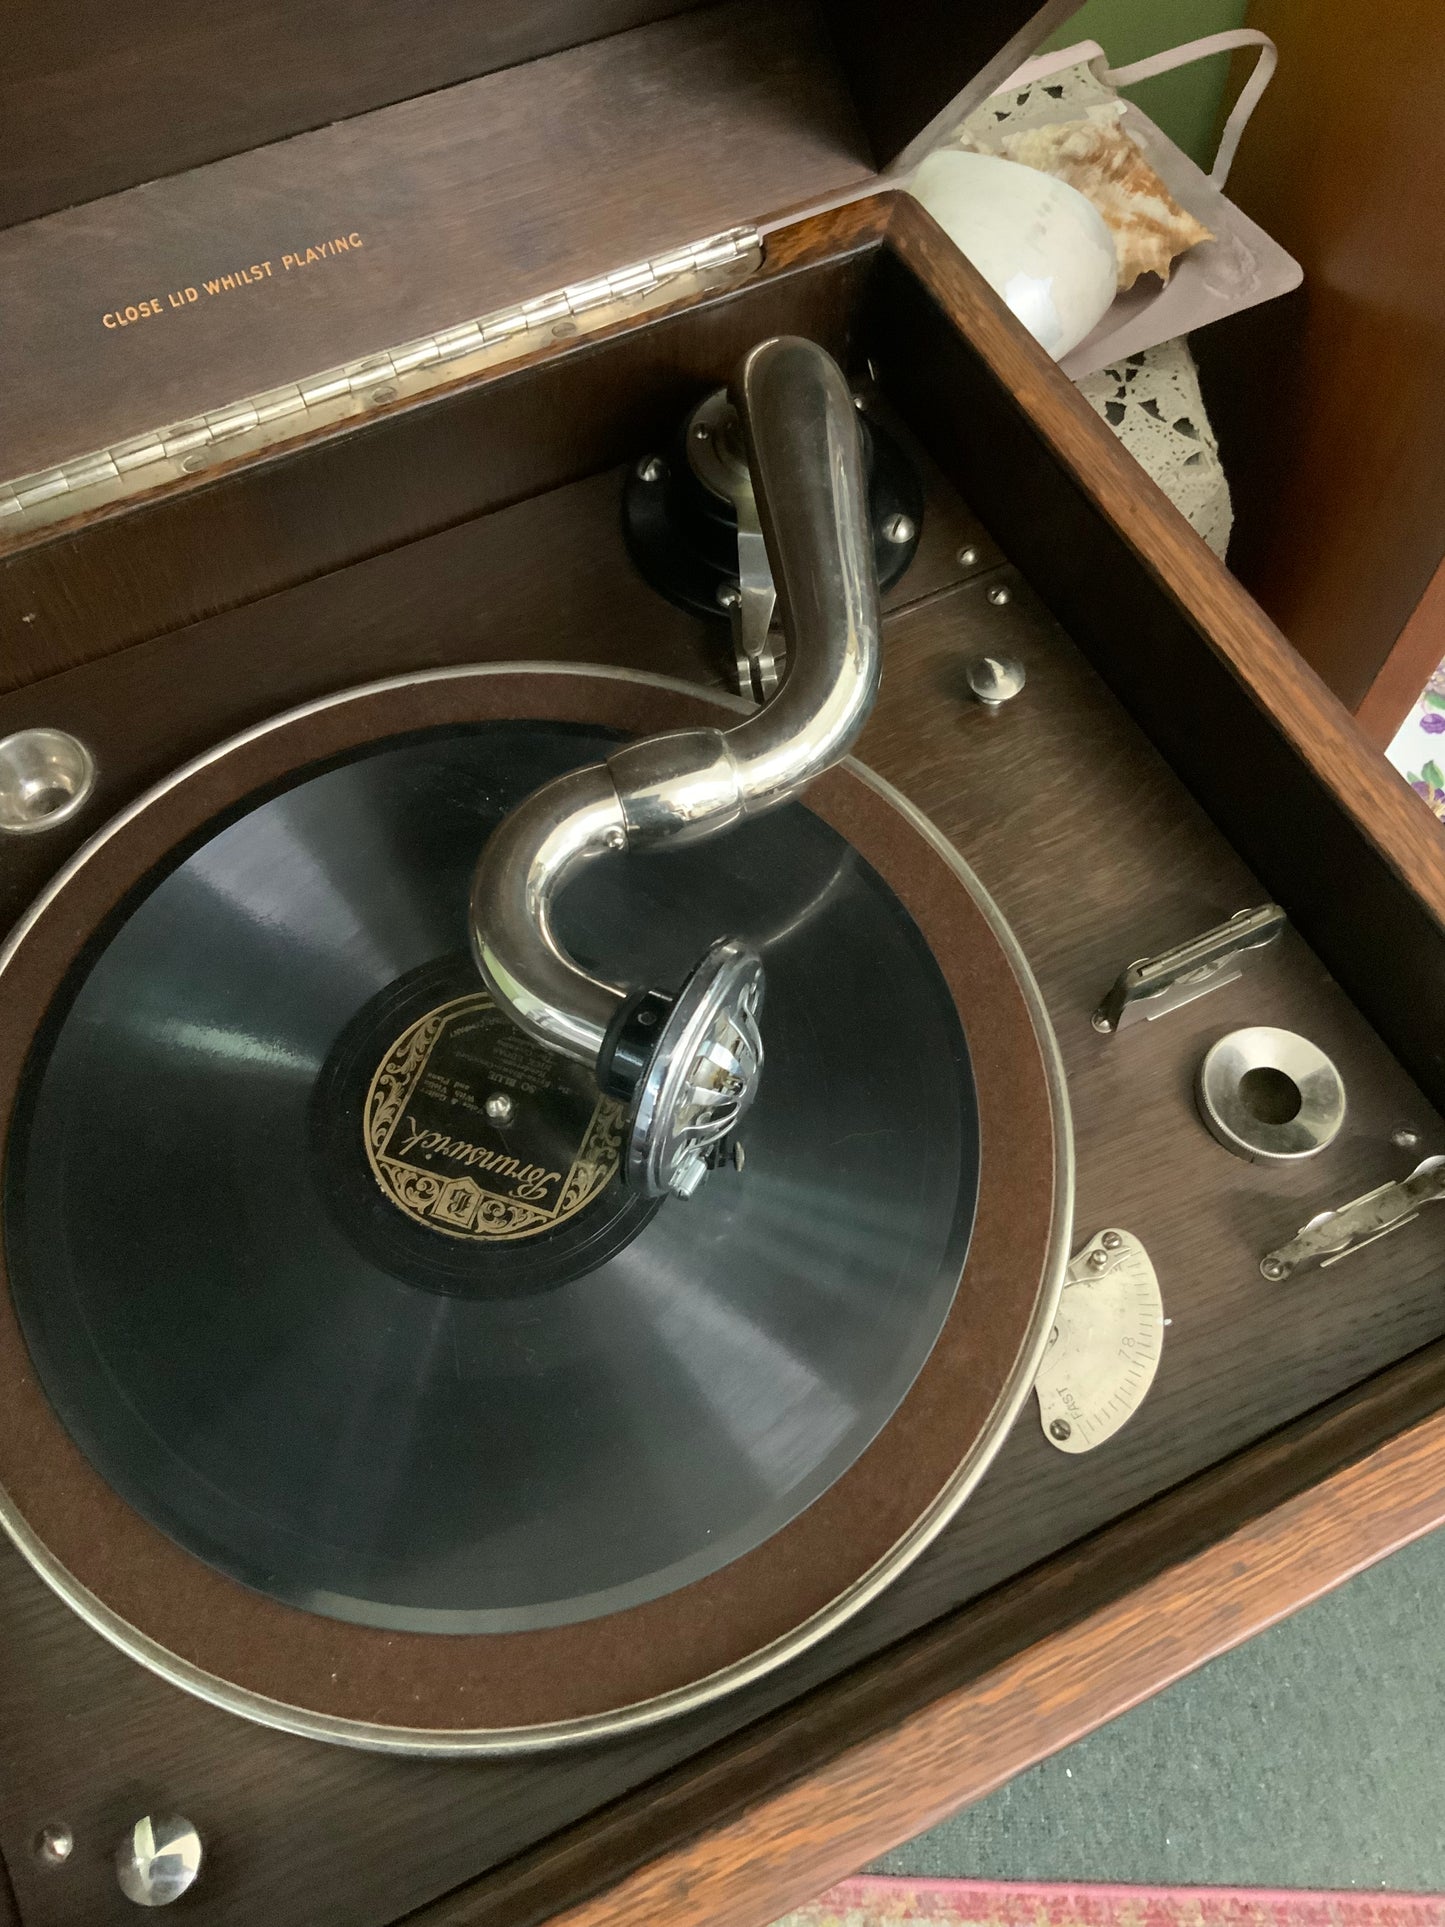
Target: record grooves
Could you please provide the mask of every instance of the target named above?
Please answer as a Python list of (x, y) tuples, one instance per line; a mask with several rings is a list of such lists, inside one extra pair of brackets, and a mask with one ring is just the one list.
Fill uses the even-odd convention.
[[(936, 1529), (980, 1473), (1043, 1336), (1063, 1180), (1036, 1010), (965, 873), (868, 780), (838, 771), (799, 804), (691, 850), (602, 862), (563, 898), (561, 935), (579, 959), (666, 986), (722, 931), (741, 933), (768, 968), (768, 1071), (744, 1129), (745, 1167), (720, 1169), (695, 1198), (643, 1204), (616, 1176), (595, 1089), (500, 1025), (466, 958), (466, 882), (488, 830), (517, 799), (631, 731), (683, 725), (709, 708), (691, 694), (619, 675), (480, 670), (343, 695), (259, 731), (174, 780), (63, 876), (3, 965), (15, 1030), (0, 1019), (0, 1097), (13, 1115), (4, 1168), (9, 1292), (43, 1395), (0, 1330), (0, 1468), (12, 1530), (39, 1535), (53, 1580), (128, 1650), (243, 1712), (384, 1746), (487, 1750), (650, 1718), (778, 1658), (878, 1585), (908, 1542)], [(1000, 1203), (1036, 1170), (1048, 1209), (1024, 1222)]]
[[(593, 946), (643, 942), (664, 971), (715, 918), (743, 918), (773, 976), (771, 1074), (748, 1133), (751, 1164), (660, 1214), (613, 1175), (567, 1219), (527, 1240), (458, 1235), (456, 1210), (411, 1212), (378, 1182), (366, 1096), (400, 1043), (463, 1013), (475, 1029), (490, 1013), (464, 957), (433, 959), (364, 990), (454, 930), (477, 837), (477, 797), (494, 810), (527, 793), (557, 756), (548, 737), (521, 724), (382, 750), (274, 797), (200, 846), (137, 907), (92, 965), (42, 1065), (29, 1129), (11, 1163), (10, 1256), (17, 1304), (50, 1398), (114, 1488), (190, 1551), (273, 1598), (366, 1623), (460, 1632), (564, 1623), (674, 1590), (763, 1541), (834, 1481), (895, 1410), (947, 1315), (974, 1206), (971, 1093), (963, 1035), (935, 967), (895, 900), (833, 834), (801, 810), (738, 831), (705, 852), (620, 861), (566, 907)], [(514, 1159), (479, 1107), (500, 1055), (536, 1074), (542, 1054), (492, 1011), (489, 1064), (457, 1050), (410, 1091), (389, 1142), (435, 1164), (441, 1204), (487, 1172), (434, 1154), (438, 1144), (564, 1182), (600, 1103), (581, 1068), (553, 1058), (543, 1089), (514, 1095), (540, 1158)], [(475, 1082), (464, 1106), (425, 1090), (456, 1091), (458, 1064)], [(381, 863), (406, 884), (389, 905)], [(888, 1022), (896, 1001), (911, 1014), (901, 1037)]]

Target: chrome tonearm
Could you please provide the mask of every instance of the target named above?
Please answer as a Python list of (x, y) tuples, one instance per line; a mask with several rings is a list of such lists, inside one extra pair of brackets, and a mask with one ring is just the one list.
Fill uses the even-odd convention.
[(757, 345), (743, 358), (731, 386), (787, 641), (787, 677), (770, 702), (728, 730), (695, 729), (646, 738), (541, 787), (507, 816), (486, 844), (471, 887), (471, 939), (476, 960), (495, 1002), (537, 1041), (595, 1068), (601, 1088), (630, 1102), (626, 1179), (654, 1194), (691, 1195), (708, 1172), (710, 1153), (732, 1130), (754, 1097), (763, 1061), (757, 1022), (764, 980), (761, 959), (736, 938), (714, 943), (677, 994), (605, 982), (585, 972), (562, 948), (553, 929), (553, 905), (580, 868), (605, 853), (695, 842), (788, 801), (847, 753), (872, 708), (880, 673), (880, 624), (859, 430), (849, 388), (833, 358), (810, 340), (780, 336)]

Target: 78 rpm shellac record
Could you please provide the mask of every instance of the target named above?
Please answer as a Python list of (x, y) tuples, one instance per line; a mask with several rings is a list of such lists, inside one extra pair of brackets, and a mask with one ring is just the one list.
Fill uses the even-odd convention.
[[(45, 955), (46, 905), (15, 946), (6, 977), (33, 955), (44, 1011), (16, 1079), (5, 1170), (5, 1252), (14, 1315), (1, 1355), (62, 1440), (70, 1511), (27, 1460), (17, 1421), (0, 1440), (12, 1530), (54, 1583), (110, 1636), (192, 1689), (274, 1723), (366, 1744), (480, 1750), (607, 1730), (698, 1700), (787, 1656), (872, 1592), (960, 1503), (1027, 1388), (1058, 1265), (1061, 1101), (1031, 988), (966, 874), (861, 774), (835, 772), (818, 798), (689, 850), (606, 860), (564, 896), (561, 937), (584, 964), (666, 984), (723, 931), (754, 944), (766, 964), (765, 1076), (731, 1162), (688, 1200), (645, 1200), (619, 1174), (623, 1115), (585, 1070), (526, 1039), (491, 1002), (466, 955), (467, 880), (490, 828), (545, 779), (605, 755), (623, 731), (691, 721), (698, 699), (630, 678), (470, 672), (347, 697), (269, 726), (163, 790), (60, 879), (50, 909), (106, 866), (105, 908), (73, 956)], [(1031, 1233), (996, 1224), (1005, 1157), (1031, 1143), (1044, 1156)], [(1011, 1082), (1013, 1121), (991, 1129), (990, 1102)], [(996, 986), (969, 1020), (985, 960)]]

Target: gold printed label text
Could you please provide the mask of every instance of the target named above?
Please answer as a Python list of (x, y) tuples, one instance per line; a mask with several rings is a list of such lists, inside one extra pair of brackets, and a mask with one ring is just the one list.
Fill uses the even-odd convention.
[(295, 246), (274, 257), (239, 266), (233, 266), (160, 294), (150, 293), (103, 312), (101, 326), (111, 333), (177, 312), (186, 313), (212, 299), (244, 292), (364, 249), (364, 238), (357, 229), (344, 234), (309, 240), (298, 239)]
[[(390, 1046), (370, 1083), (364, 1115), (365, 1150), (373, 1175), (386, 1196), (407, 1216), (453, 1237), (489, 1241), (526, 1239), (565, 1223), (598, 1197), (618, 1171), (624, 1116), (621, 1105), (591, 1089), (573, 1066), (521, 1034), (484, 991), (439, 1006), (411, 1024)], [(495, 1126), (486, 1113), (486, 1097), (500, 1090), (512, 1100), (516, 1113), (510, 1126)]]

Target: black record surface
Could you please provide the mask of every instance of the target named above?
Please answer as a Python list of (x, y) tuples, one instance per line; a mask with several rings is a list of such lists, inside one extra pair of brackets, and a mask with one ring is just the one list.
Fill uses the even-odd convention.
[(465, 954), (468, 878), (488, 829), (540, 781), (607, 753), (610, 738), (559, 725), (500, 723), (407, 738), (310, 777), (219, 828), (125, 911), (81, 969), (33, 1054), (6, 1169), (6, 1229), (13, 1291), (38, 1372), (62, 1420), (110, 1485), (152, 1522), (221, 1571), (284, 1602), (376, 1627), (497, 1633), (571, 1623), (665, 1595), (760, 1545), (827, 1489), (878, 1434), (921, 1368), (952, 1302), (977, 1198), (977, 1127), (966, 1047), (951, 997), (915, 926), (882, 880), (826, 825), (797, 805), (691, 851), (604, 860), (566, 895), (562, 935), (591, 967), (669, 986), (723, 933), (753, 940), (766, 960), (765, 1078), (743, 1131), (745, 1169), (716, 1172), (694, 1199), (638, 1213), (616, 1181), (573, 1222), (611, 1227), (595, 1246), (577, 1238), (470, 1249), (395, 1211), (397, 1239), (378, 1245), (348, 1199), (387, 1216), (360, 1138), (321, 1119), (369, 1009), (388, 1013), (409, 983), (452, 982)]

